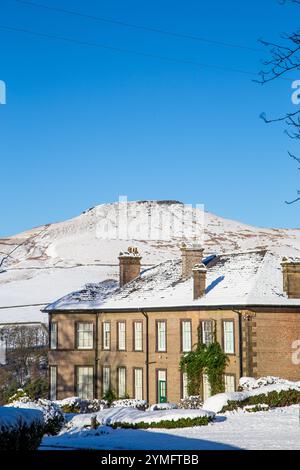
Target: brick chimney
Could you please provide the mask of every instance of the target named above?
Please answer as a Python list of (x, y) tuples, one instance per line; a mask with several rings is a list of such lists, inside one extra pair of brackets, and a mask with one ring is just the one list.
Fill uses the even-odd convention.
[(193, 268), (196, 264), (198, 264), (202, 263), (203, 253), (204, 249), (199, 245), (193, 245), (189, 247), (184, 243), (183, 243), (180, 249), (181, 249), (182, 261), (182, 279), (187, 279), (191, 277)]
[(284, 257), (281, 264), (282, 268), (283, 280), (283, 289), (286, 294), (290, 298), (300, 299), (300, 261), (290, 261), (285, 257)]
[(119, 282), (120, 288), (126, 284), (136, 278), (140, 275), (141, 265), (141, 257), (136, 247), (129, 247), (128, 250), (119, 254)]
[(206, 283), (206, 278), (207, 270), (206, 266), (202, 263), (195, 265), (192, 270), (193, 278), (193, 296), (194, 300), (196, 300), (204, 296), (205, 295)]

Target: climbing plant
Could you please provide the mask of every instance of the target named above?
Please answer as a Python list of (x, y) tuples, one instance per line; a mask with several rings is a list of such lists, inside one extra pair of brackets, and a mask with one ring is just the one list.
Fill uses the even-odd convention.
[(199, 395), (204, 372), (206, 374), (211, 388), (211, 393), (214, 394), (224, 391), (224, 372), (229, 360), (227, 355), (223, 351), (219, 343), (218, 342), (214, 342), (208, 345), (199, 342), (196, 346), (194, 350), (182, 356), (180, 363), (180, 371), (187, 373), (187, 378), (188, 384), (187, 386), (189, 395)]

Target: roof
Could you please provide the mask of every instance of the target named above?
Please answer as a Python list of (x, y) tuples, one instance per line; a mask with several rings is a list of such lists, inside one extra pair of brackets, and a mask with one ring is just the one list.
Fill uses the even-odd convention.
[(192, 278), (183, 281), (181, 277), (181, 260), (168, 260), (152, 268), (144, 270), (139, 277), (120, 288), (115, 280), (108, 279), (97, 284), (88, 284), (81, 290), (70, 294), (49, 305), (44, 311), (80, 311), (97, 310), (101, 311), (114, 310), (126, 310), (144, 308), (206, 307), (247, 306), (253, 305), (270, 306), (300, 306), (300, 299), (289, 299), (283, 291), (283, 286), (281, 266), (282, 256), (265, 250), (224, 254), (210, 257), (203, 260), (207, 267), (207, 284), (205, 296), (193, 301), (193, 282)]

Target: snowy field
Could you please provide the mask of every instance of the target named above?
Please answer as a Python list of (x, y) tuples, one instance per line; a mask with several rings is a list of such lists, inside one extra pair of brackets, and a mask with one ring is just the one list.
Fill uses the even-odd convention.
[(293, 449), (300, 450), (300, 438), (299, 405), (294, 405), (289, 407), (279, 408), (265, 412), (248, 413), (242, 412), (234, 412), (218, 415), (213, 423), (206, 426), (167, 430), (129, 430), (119, 429), (115, 430), (106, 426), (101, 427), (97, 430), (85, 429), (66, 429), (58, 436), (44, 438), (40, 450), (61, 449), (80, 449), (135, 450), (139, 449), (146, 450), (150, 449), (161, 450), (196, 450), (265, 449), (275, 450), (284, 449), (288, 450)]

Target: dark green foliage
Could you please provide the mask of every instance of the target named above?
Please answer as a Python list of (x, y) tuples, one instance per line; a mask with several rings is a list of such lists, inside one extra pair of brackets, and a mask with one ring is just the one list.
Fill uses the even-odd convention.
[(190, 427), (200, 426), (207, 425), (212, 421), (212, 417), (204, 416), (203, 417), (191, 418), (181, 418), (177, 420), (163, 420), (159, 422), (154, 422), (148, 423), (142, 422), (134, 424), (130, 423), (115, 423), (110, 426), (114, 429), (118, 428), (129, 429), (148, 429), (153, 428), (166, 429), (170, 429)]
[(0, 451), (29, 451), (36, 450), (39, 446), (41, 442), (45, 430), (43, 425), (35, 422), (34, 422), (29, 425), (21, 424), (18, 428), (6, 429), (0, 430)]
[(228, 405), (224, 406), (221, 412), (232, 411), (242, 408), (248, 405), (253, 405), (268, 404), (271, 408), (278, 407), (283, 407), (292, 405), (300, 403), (300, 391), (291, 389), (289, 390), (273, 391), (269, 393), (248, 397), (247, 399), (240, 401), (228, 401)]
[(225, 369), (228, 362), (228, 357), (223, 351), (219, 343), (218, 342), (214, 342), (209, 345), (198, 343), (194, 350), (182, 356), (180, 363), (180, 370), (187, 373), (188, 383), (188, 395), (199, 395), (201, 386), (203, 373), (206, 373), (211, 387), (211, 391), (213, 395), (224, 391), (224, 382), (223, 378)]
[(48, 394), (48, 381), (46, 377), (39, 377), (35, 379), (28, 382), (26, 386), (24, 388), (25, 393), (33, 400), (36, 400), (40, 398), (47, 398)]
[(117, 398), (116, 394), (115, 393), (112, 389), (109, 389), (105, 394), (103, 397), (104, 400), (107, 401), (109, 406), (113, 403), (112, 402), (116, 400)]

